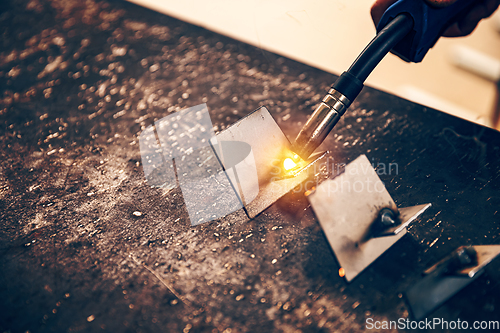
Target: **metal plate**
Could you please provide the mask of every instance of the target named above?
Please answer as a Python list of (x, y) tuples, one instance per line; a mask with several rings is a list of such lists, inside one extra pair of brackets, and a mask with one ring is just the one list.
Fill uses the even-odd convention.
[(245, 117), (217, 135), (214, 134), (207, 106), (201, 104), (164, 117), (155, 122), (155, 127), (151, 126), (145, 129), (140, 136), (139, 140), (146, 179), (150, 185), (168, 190), (180, 186), (192, 225), (204, 223), (227, 215), (243, 208), (249, 217), (253, 218), (280, 198), (313, 176), (325, 153), (313, 156), (310, 163), (303, 161), (295, 168), (286, 173), (282, 166), (284, 159), (295, 155), (291, 151), (289, 142), (266, 108), (262, 107)]
[(437, 274), (432, 274), (421, 280), (406, 292), (406, 298), (410, 307), (413, 316), (417, 321), (423, 318), (459, 291), (475, 280), (481, 274), (476, 274), (476, 276), (472, 278), (465, 276), (441, 276)]
[(290, 149), (290, 143), (265, 106), (261, 107), (250, 114), (216, 135), (216, 142), (212, 141), (214, 149), (226, 171), (231, 182), (238, 193), (249, 217), (253, 218), (284, 195), (303, 183), (317, 172), (321, 163), (324, 159), (326, 153), (315, 154), (305, 167), (293, 177), (283, 177), (283, 172), (281, 164), (285, 158), (295, 155)]
[(382, 208), (388, 208), (396, 212), (397, 207), (365, 155), (362, 155), (347, 165), (344, 173), (332, 180), (328, 180), (319, 185), (314, 193), (308, 196), (310, 203), (341, 266), (345, 271), (345, 278), (349, 282), (388, 249), (406, 233), (406, 228), (396, 235), (377, 238), (367, 238), (370, 232), (370, 227)]
[(444, 263), (448, 258), (444, 259), (424, 272), (428, 275), (416, 284), (406, 292), (406, 298), (411, 309), (413, 316), (418, 320), (422, 319), (454, 295), (472, 282), (484, 272), (483, 268), (500, 254), (500, 245), (483, 245), (481, 246), (473, 246), (477, 253), (478, 264), (473, 267), (466, 268), (453, 275), (443, 274), (437, 267)]

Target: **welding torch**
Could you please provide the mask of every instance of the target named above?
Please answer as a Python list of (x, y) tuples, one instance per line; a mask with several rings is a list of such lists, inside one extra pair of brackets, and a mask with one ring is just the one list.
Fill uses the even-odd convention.
[(442, 34), (449, 25), (466, 13), (474, 4), (474, 0), (459, 0), (446, 7), (437, 7), (426, 0), (399, 0), (389, 7), (384, 13), (377, 26), (377, 34), (356, 59), (348, 70), (339, 77), (313, 113), (299, 133), (291, 149), (304, 160), (308, 159), (311, 154), (324, 140), (363, 88), (363, 83), (378, 64), (390, 51), (408, 62), (421, 62), (428, 50), (432, 48)]

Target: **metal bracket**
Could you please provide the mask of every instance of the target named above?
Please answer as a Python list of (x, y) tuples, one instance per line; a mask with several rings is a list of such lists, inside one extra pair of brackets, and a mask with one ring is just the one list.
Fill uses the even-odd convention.
[(425, 271), (426, 276), (406, 292), (406, 298), (411, 309), (413, 316), (418, 320), (422, 319), (458, 292), (471, 283), (484, 272), (484, 267), (500, 254), (500, 245), (476, 245), (467, 247), (463, 246), (455, 250), (448, 256), (436, 264)]
[(399, 218), (400, 224), (388, 228), (383, 230), (379, 233), (372, 237), (379, 237), (396, 235), (405, 230), (406, 230), (407, 226), (411, 223), (422, 214), (426, 210), (431, 206), (430, 202), (429, 204), (425, 204), (408, 207), (403, 208), (399, 208)]
[(432, 205), (428, 204), (399, 209), (396, 205), (365, 155), (362, 155), (345, 167), (345, 172), (335, 178), (324, 181), (308, 197), (312, 207), (334, 252), (341, 267), (340, 273), (349, 282), (407, 233), (406, 227)]

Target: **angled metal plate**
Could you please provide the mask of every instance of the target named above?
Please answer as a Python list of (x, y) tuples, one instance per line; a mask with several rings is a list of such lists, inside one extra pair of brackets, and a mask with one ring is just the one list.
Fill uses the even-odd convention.
[(434, 273), (421, 280), (406, 292), (406, 298), (411, 310), (411, 312), (416, 320), (419, 320), (425, 317), (431, 312), (459, 291), (475, 280), (481, 274), (477, 274), (474, 278), (470, 278), (467, 276), (442, 276), (437, 273)]
[(261, 107), (216, 135), (216, 141), (212, 140), (213, 147), (227, 173), (230, 180), (240, 197), (247, 213), (251, 219), (271, 205), (284, 195), (303, 183), (314, 175), (316, 168), (321, 162), (326, 154), (315, 155), (303, 170), (292, 177), (283, 177), (283, 171), (282, 164), (284, 159), (295, 155), (290, 149), (290, 143), (265, 106)]
[(365, 155), (362, 155), (346, 166), (344, 173), (331, 180), (324, 181), (308, 198), (340, 265), (345, 270), (345, 277), (348, 283), (396, 242), (405, 235), (406, 229), (393, 236), (370, 238), (370, 228), (382, 208), (388, 208), (397, 213), (397, 207)]
[(412, 313), (416, 320), (420, 320), (429, 314), (435, 309), (441, 305), (458, 292), (471, 283), (484, 272), (483, 268), (500, 254), (500, 245), (483, 245), (479, 246), (473, 246), (477, 254), (477, 264), (471, 267), (467, 267), (456, 272), (446, 272), (441, 268), (449, 260), (450, 256), (445, 258), (425, 271), (426, 276), (406, 292), (406, 298)]

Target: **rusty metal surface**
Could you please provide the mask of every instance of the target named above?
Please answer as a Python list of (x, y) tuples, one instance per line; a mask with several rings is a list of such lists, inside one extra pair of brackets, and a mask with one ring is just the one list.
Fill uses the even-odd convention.
[[(379, 174), (398, 207), (432, 201), (425, 219), (410, 226), (407, 234), (348, 286), (338, 275), (338, 266), (321, 229), (302, 195), (289, 194), (251, 221), (239, 212), (192, 228), (180, 188), (152, 188), (144, 179), (138, 135), (157, 120), (190, 106), (207, 103), (216, 134), (261, 105), (266, 105), (288, 138), (293, 138), (336, 77), (318, 70), (121, 1), (13, 0), (0, 2), (0, 278), (0, 332), (83, 332), (98, 331), (147, 332), (151, 331), (188, 332), (356, 332), (364, 327), (366, 318), (394, 320), (410, 315), (401, 294), (420, 279), (420, 272), (462, 244), (499, 244), (500, 134), (366, 87), (320, 149), (331, 151), (326, 173), (336, 172), (338, 164), (347, 163), (364, 153), (380, 172), (388, 163), (397, 163), (397, 170)], [(432, 314), (448, 320), (493, 320), (500, 306), (499, 262), (493, 260), (488, 271)]]

